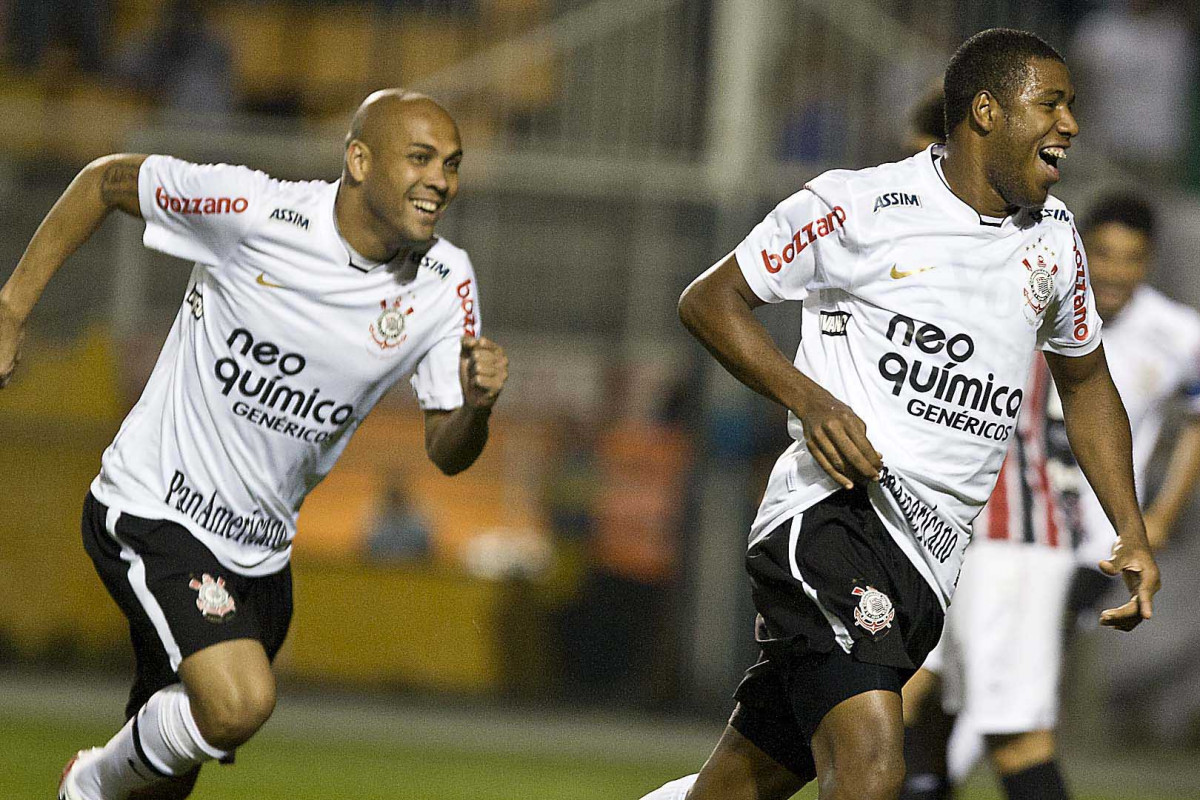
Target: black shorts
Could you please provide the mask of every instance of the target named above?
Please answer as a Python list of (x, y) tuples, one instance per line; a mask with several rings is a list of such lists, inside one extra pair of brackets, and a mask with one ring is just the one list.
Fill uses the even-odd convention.
[(789, 519), (752, 544), (745, 559), (758, 615), (755, 632), (761, 651), (759, 660), (747, 672), (735, 694), (740, 706), (730, 723), (765, 752), (802, 777), (812, 777), (811, 738), (824, 716), (836, 705), (852, 696), (875, 690), (899, 691), (940, 639), (944, 614), (934, 591), (892, 539), (870, 504), (865, 487), (840, 491)]
[(292, 614), (292, 588), (290, 567), (263, 577), (245, 577), (224, 567), (206, 547), (180, 524), (122, 514), (115, 520), (115, 531), (109, 532), (106, 520), (109, 510), (89, 493), (85, 501), (82, 520), (83, 543), (108, 591), (128, 619), (136, 662), (136, 677), (125, 712), (128, 719), (157, 691), (178, 682), (177, 666), (186, 657), (206, 647), (228, 640), (248, 638), (261, 642), (269, 658), (273, 659), (284, 642)]

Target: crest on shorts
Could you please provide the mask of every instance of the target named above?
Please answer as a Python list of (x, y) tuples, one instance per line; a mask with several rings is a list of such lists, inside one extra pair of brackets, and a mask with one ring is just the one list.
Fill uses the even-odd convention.
[(190, 588), (198, 591), (197, 606), (207, 620), (214, 622), (222, 622), (235, 613), (236, 609), (235, 603), (231, 595), (225, 588), (225, 580), (220, 577), (214, 578), (208, 574), (203, 574), (201, 580), (191, 579), (189, 583)]
[(855, 624), (863, 628), (873, 635), (882, 630), (890, 627), (895, 615), (893, 604), (887, 595), (868, 585), (865, 589), (858, 587), (852, 588), (852, 594), (860, 597), (859, 605), (854, 609)]
[(380, 300), (381, 312), (377, 318), (370, 326), (369, 330), (372, 339), (381, 351), (387, 351), (398, 346), (404, 342), (407, 337), (405, 333), (406, 317), (414, 312), (412, 307), (405, 308), (401, 298), (397, 298), (390, 304), (385, 300)]

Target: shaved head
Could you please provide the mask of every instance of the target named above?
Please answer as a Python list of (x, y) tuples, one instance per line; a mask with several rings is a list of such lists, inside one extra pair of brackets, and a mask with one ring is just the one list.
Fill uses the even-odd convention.
[(346, 140), (347, 146), (351, 141), (358, 140), (372, 148), (385, 148), (390, 142), (405, 116), (413, 114), (425, 114), (440, 117), (454, 126), (453, 120), (445, 110), (429, 96), (401, 88), (389, 88), (373, 92), (360, 105), (353, 116)]
[(449, 113), (429, 96), (403, 89), (390, 87), (370, 94), (355, 112), (346, 139), (342, 177), (338, 193), (338, 224), (350, 243), (364, 256), (382, 259), (389, 258), (403, 248), (432, 241), (435, 225), (458, 192), (458, 170), (463, 156), (458, 128)]

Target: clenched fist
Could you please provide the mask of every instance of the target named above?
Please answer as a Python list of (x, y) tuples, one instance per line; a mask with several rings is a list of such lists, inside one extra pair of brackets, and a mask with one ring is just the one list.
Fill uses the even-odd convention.
[(464, 336), (461, 341), (460, 367), (459, 372), (465, 405), (477, 408), (490, 408), (496, 401), (506, 381), (508, 360), (501, 346), (484, 337)]

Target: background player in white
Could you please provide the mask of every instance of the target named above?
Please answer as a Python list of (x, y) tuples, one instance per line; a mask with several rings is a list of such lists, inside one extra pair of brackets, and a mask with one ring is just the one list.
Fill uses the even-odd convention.
[[(1139, 492), (1144, 491), (1149, 463), (1172, 400), (1184, 397), (1188, 416), (1176, 437), (1162, 482), (1143, 513), (1149, 545), (1157, 550), (1165, 546), (1179, 517), (1191, 498), (1200, 470), (1200, 314), (1145, 283), (1154, 258), (1156, 221), (1153, 209), (1144, 199), (1124, 193), (1101, 198), (1087, 214), (1085, 238), (1091, 258), (1092, 280), (1097, 309), (1105, 321), (1105, 344), (1112, 366), (1113, 379), (1129, 413), (1133, 433), (1135, 470)], [(1114, 534), (1093, 491), (1083, 483), (1079, 499), (1084, 538), (1078, 551), (1081, 564), (1094, 572), (1096, 561), (1105, 557), (1111, 547)]]
[(96, 160), (79, 174), (45, 218), (0, 296), (0, 385), (7, 383), (17, 362), (24, 323), (50, 277), (115, 208), (146, 220), (145, 244), (196, 262), (183, 305), (148, 384), (108, 451), (84, 506), (84, 543), (108, 589), (129, 619), (138, 668), (124, 726), (105, 747), (81, 751), (64, 770), (59, 797), (76, 800), (187, 796), (203, 761), (227, 759), (265, 723), (276, 702), (270, 661), (281, 645), (291, 616), (290, 547), (302, 498), (328, 472), (364, 415), (396, 380), (408, 373), (425, 417), (427, 455), (449, 475), (471, 465), (487, 442), (489, 414), (507, 378), (507, 359), (499, 346), (480, 336), (475, 278), (466, 253), (434, 235), (435, 224), (456, 194), (462, 150), (457, 127), (447, 112), (427, 97), (394, 89), (374, 93), (357, 109), (347, 138), (340, 182), (280, 182), (243, 167), (196, 165), (161, 156), (117, 155)]
[[(1087, 283), (1083, 249), (1061, 204), (1047, 196), (1077, 125), (1070, 109), (1074, 94), (1065, 64), (1055, 51), (1032, 34), (996, 28), (976, 35), (960, 46), (945, 73), (948, 141), (907, 160), (862, 171), (825, 173), (776, 208), (733, 253), (694, 281), (679, 301), (682, 320), (726, 368), (747, 385), (788, 408), (794, 444), (778, 461), (751, 533), (747, 564), (753, 583), (762, 656), (740, 685), (733, 718), (700, 774), (664, 785), (647, 798), (785, 798), (816, 777), (823, 800), (895, 798), (904, 777), (900, 688), (936, 642), (967, 539), (966, 528), (986, 500), (1002, 462), (1035, 346), (1044, 350), (1061, 388), (1071, 443), (1121, 535), (1121, 543), (1108, 568), (1125, 576), (1131, 600), (1101, 615), (1105, 624), (1129, 630), (1148, 617), (1159, 581), (1134, 494), (1127, 419), (1107, 370)], [(804, 329), (794, 367), (751, 312), (763, 302), (803, 299)]]
[[(947, 773), (959, 776), (979, 750), (978, 736), (1010, 799), (1065, 797), (1067, 791), (1055, 761), (1063, 639), (1062, 615), (1073, 565), (1078, 561), (1097, 588), (1109, 589), (1109, 581), (1095, 566), (1110, 553), (1115, 537), (1094, 493), (1071, 467), (1070, 451), (1054, 442), (1061, 411), (1052, 393), (1047, 403), (1027, 408), (995, 493), (975, 525), (976, 537), (963, 572), (965, 587), (949, 611), (943, 643), (904, 690), (906, 717), (911, 717), (905, 748), (910, 771), (904, 800), (932, 800), (949, 796)], [(1170, 404), (1184, 396), (1190, 415), (1172, 445), (1163, 483), (1144, 513), (1148, 542), (1160, 550), (1193, 493), (1200, 465), (1200, 315), (1144, 284), (1154, 253), (1155, 214), (1146, 201), (1126, 193), (1099, 197), (1081, 223), (1097, 310), (1105, 321), (1104, 339), (1114, 381), (1130, 416), (1138, 493), (1144, 493), (1148, 465)], [(950, 732), (936, 713), (940, 690), (945, 704), (957, 717), (949, 769), (946, 757)]]

